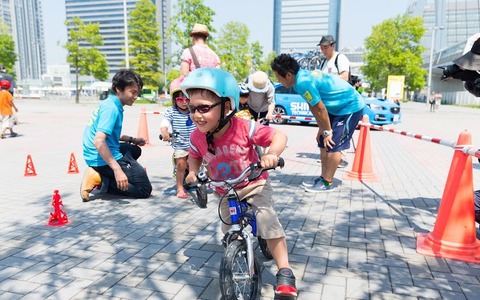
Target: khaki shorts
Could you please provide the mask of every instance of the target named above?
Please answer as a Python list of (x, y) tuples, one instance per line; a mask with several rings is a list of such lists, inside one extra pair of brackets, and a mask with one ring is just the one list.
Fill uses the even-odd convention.
[(184, 150), (174, 150), (173, 157), (176, 158), (180, 158), (188, 156), (189, 152), (190, 151)]
[(0, 119), (3, 131), (4, 130), (13, 128), (14, 123), (14, 119), (12, 115), (4, 115), (0, 117)]
[[(263, 237), (261, 238), (269, 239), (285, 237), (285, 233), (278, 219), (278, 217), (274, 209), (273, 190), (268, 180), (259, 180), (259, 181), (242, 189), (237, 190), (240, 199), (249, 198), (248, 203), (250, 203), (256, 216), (257, 230), (257, 235)], [(225, 223), (230, 223), (230, 216), (228, 203), (226, 194), (221, 203), (221, 218), (227, 222)], [(224, 233), (228, 232), (230, 226), (225, 224), (222, 221), (222, 232)], [(216, 192), (214, 193), (220, 200), (223, 196)]]

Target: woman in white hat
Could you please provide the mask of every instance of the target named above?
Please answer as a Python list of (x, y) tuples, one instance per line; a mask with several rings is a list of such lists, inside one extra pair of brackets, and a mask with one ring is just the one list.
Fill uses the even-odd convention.
[(217, 54), (211, 49), (210, 49), (206, 43), (209, 34), (207, 26), (203, 24), (195, 24), (190, 34), (193, 44), (191, 47), (184, 49), (181, 58), (181, 75), (185, 76), (191, 71), (201, 67), (207, 67), (218, 68), (220, 65), (220, 60)]
[(249, 76), (246, 82), (247, 86), (250, 91), (249, 95), (248, 104), (251, 113), (255, 120), (262, 119), (262, 118), (266, 119), (268, 125), (268, 122), (273, 120), (273, 113), (275, 106), (274, 95), (275, 91), (273, 85), (269, 79), (267, 74), (261, 71), (257, 71)]

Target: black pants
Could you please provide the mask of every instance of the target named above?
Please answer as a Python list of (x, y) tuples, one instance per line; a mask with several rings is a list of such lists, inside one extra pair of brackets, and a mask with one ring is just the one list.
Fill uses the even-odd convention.
[[(257, 112), (250, 108), (249, 109), (249, 110), (251, 114), (255, 121), (259, 121), (257, 120), (260, 119), (265, 118), (268, 112), (268, 111), (261, 112)], [(265, 119), (261, 122), (264, 125), (269, 125), (269, 121)]]
[(127, 143), (120, 143), (120, 151), (123, 155), (123, 157), (117, 161), (126, 175), (129, 183), (126, 192), (118, 189), (113, 170), (107, 165), (99, 167), (92, 167), (102, 176), (102, 183), (108, 184), (108, 193), (131, 197), (134, 198), (148, 198), (152, 191), (152, 187), (146, 172), (144, 168), (136, 161), (141, 155), (141, 147)]

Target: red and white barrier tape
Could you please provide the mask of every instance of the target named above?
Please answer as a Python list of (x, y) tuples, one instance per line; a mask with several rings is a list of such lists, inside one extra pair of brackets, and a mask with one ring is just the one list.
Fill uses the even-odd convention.
[(365, 124), (360, 121), (359, 124), (365, 126), (376, 129), (377, 130), (386, 131), (399, 134), (402, 135), (407, 136), (426, 141), (451, 147), (451, 148), (455, 148), (456, 146), (456, 142), (454, 142), (437, 138), (430, 137), (425, 135), (417, 134), (392, 128), (376, 125), (371, 124), (369, 123)]
[(475, 157), (480, 158), (480, 149), (476, 148), (472, 146), (466, 146), (461, 150), (466, 154), (471, 155)]
[[(456, 142), (434, 138), (428, 136), (417, 134), (411, 133), (404, 131), (387, 127), (370, 124), (371, 123), (363, 124), (360, 120), (359, 125), (365, 126), (379, 130), (386, 131), (423, 140), (426, 141), (451, 147), (452, 148), (457, 148)], [(458, 145), (459, 149), (461, 149), (466, 154), (471, 155), (475, 157), (480, 158), (480, 150), (477, 148), (470, 145)]]
[(295, 116), (279, 115), (275, 115), (274, 118), (277, 119), (285, 119), (289, 120), (304, 121), (313, 121), (315, 120), (314, 117), (305, 117)]

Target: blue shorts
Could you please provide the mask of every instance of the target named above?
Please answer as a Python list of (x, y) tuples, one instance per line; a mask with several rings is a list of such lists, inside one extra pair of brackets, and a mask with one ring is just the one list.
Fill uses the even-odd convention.
[[(363, 114), (363, 107), (361, 110), (352, 114), (344, 115), (337, 116), (329, 114), (330, 121), (333, 132), (333, 141), (336, 145), (332, 148), (327, 148), (327, 152), (337, 152), (351, 148), (350, 147), (350, 140), (359, 122), (362, 118)], [(324, 148), (323, 140), (324, 141), (323, 135), (320, 138), (320, 144), (318, 145), (320, 148)]]

